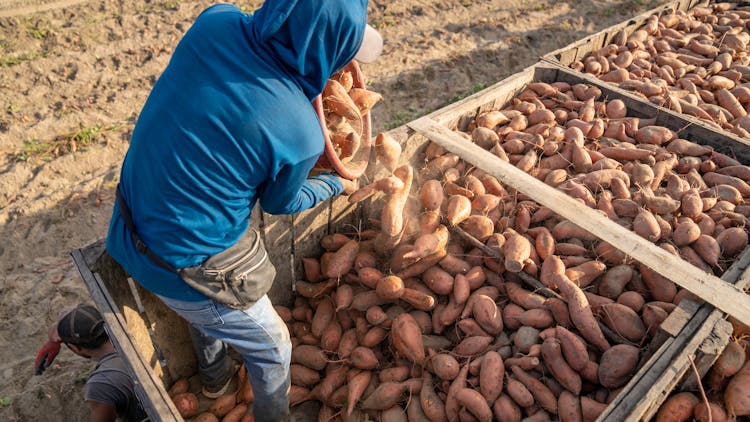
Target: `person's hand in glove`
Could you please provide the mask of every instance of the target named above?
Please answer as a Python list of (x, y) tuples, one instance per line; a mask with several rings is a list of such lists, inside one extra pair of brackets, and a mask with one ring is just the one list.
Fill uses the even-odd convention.
[(48, 329), (48, 336), (49, 338), (45, 344), (39, 349), (34, 363), (35, 373), (37, 375), (41, 375), (51, 365), (61, 348), (61, 341), (57, 333), (57, 327), (55, 323)]

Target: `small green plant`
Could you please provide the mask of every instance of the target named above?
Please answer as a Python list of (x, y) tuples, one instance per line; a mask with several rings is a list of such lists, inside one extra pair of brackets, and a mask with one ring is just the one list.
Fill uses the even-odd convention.
[(37, 52), (30, 52), (32, 53), (27, 53), (16, 56), (10, 56), (0, 57), (0, 67), (10, 67), (25, 62), (34, 60), (41, 57), (45, 57), (45, 53)]
[(181, 0), (168, 0), (163, 2), (162, 1), (161, 5), (164, 9), (169, 10), (179, 10)]
[(469, 96), (486, 88), (490, 85), (489, 84), (480, 82), (473, 85), (469, 91), (453, 96), (448, 102), (450, 104), (458, 101)]
[(0, 409), (7, 407), (11, 405), (13, 401), (11, 397), (5, 396), (1, 398), (0, 399)]
[(117, 130), (123, 126), (116, 125), (105, 127), (101, 125), (97, 125), (89, 127), (80, 126), (80, 129), (69, 133), (57, 136), (50, 140), (41, 140), (34, 138), (24, 141), (24, 145), (21, 150), (16, 155), (16, 159), (20, 161), (28, 161), (32, 159), (39, 159), (47, 161), (68, 153), (74, 152), (98, 142), (102, 139), (104, 133)]
[(27, 33), (34, 39), (41, 40), (48, 37), (52, 31), (51, 30), (48, 23), (38, 21), (34, 21), (30, 18), (23, 19), (23, 25), (25, 28)]
[(387, 121), (384, 125), (385, 130), (390, 130), (398, 127), (404, 125), (404, 124), (413, 120), (418, 116), (418, 112), (412, 107), (408, 107), (406, 111), (397, 113), (393, 116), (391, 120)]

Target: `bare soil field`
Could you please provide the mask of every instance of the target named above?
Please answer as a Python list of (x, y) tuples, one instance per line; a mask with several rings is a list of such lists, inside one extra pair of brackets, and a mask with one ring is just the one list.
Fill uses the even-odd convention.
[[(46, 341), (46, 329), (62, 309), (78, 302), (90, 302), (88, 292), (71, 262), (69, 252), (105, 236), (122, 159), (128, 147), (129, 135), (150, 89), (166, 65), (177, 42), (196, 16), (212, 2), (201, 0), (0, 0), (0, 237), (0, 421), (73, 421), (89, 419), (80, 389), (95, 364), (63, 349), (52, 367), (42, 376), (33, 376), (33, 361), (38, 347)], [(396, 127), (498, 81), (538, 61), (541, 55), (665, 2), (661, 1), (629, 0), (560, 1), (540, 0), (370, 0), (370, 21), (385, 36), (385, 52), (377, 62), (362, 67), (372, 89), (385, 97), (373, 110), (374, 133)], [(237, 2), (248, 13), (260, 6), (261, 0)]]

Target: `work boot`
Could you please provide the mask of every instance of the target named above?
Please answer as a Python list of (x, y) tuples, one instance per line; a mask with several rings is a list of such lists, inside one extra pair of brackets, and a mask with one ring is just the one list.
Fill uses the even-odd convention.
[[(233, 380), (239, 366), (234, 360), (227, 355), (224, 360), (224, 367), (223, 376), (214, 380), (208, 381), (202, 381), (203, 385), (202, 394), (208, 398), (215, 399), (229, 392)], [(238, 388), (235, 384), (234, 389)]]

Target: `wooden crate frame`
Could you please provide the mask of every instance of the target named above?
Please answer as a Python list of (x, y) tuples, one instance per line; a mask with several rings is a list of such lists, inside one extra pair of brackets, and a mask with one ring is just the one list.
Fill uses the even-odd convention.
[[(643, 101), (620, 89), (560, 66), (542, 62), (530, 67), (480, 92), (420, 119), (407, 123), (408, 127), (512, 187), (604, 240), (678, 284), (710, 302), (717, 304), (730, 314), (740, 307), (743, 313), (750, 308), (750, 297), (742, 292), (750, 283), (750, 248), (746, 249), (723, 276), (724, 282), (706, 272), (704, 277), (695, 267), (661, 249), (554, 189), (453, 133), (451, 129), (464, 127), (479, 111), (503, 107), (531, 81), (582, 83), (597, 86), (606, 98), (623, 100), (632, 116), (657, 118), (656, 124), (681, 130), (680, 137), (704, 145), (709, 145), (722, 152), (732, 153), (745, 163), (750, 162), (750, 145), (746, 141), (733, 139), (716, 132), (705, 125), (688, 120), (678, 114)], [(637, 373), (598, 420), (649, 420), (689, 369), (689, 358), (694, 357), (699, 370), (704, 375), (728, 342), (732, 330), (723, 313), (707, 302), (702, 305), (686, 302), (666, 320), (649, 358), (641, 366)], [(724, 291), (733, 298), (727, 301), (705, 288), (703, 282)], [(692, 278), (694, 282), (685, 283), (685, 278)]]
[[(532, 180), (522, 186), (504, 173), (497, 172), (504, 165), (493, 155), (456, 136), (451, 129), (464, 127), (479, 111), (505, 106), (529, 81), (563, 81), (571, 83), (587, 83), (599, 87), (608, 99), (620, 98), (626, 103), (632, 115), (643, 117), (656, 116), (658, 124), (681, 130), (681, 137), (736, 155), (744, 162), (750, 162), (750, 145), (736, 142), (703, 125), (691, 123), (675, 113), (661, 110), (602, 82), (547, 63), (539, 63), (474, 95), (388, 133), (402, 143), (402, 160), (420, 168), (424, 163), (419, 161), (423, 150), (431, 140), (439, 143), (465, 160), (496, 176), (502, 182), (521, 191), (576, 223), (581, 217), (570, 218), (561, 205), (573, 200), (566, 196), (557, 203), (546, 203), (537, 191), (549, 194), (550, 187), (521, 172)], [(172, 357), (175, 344), (189, 340), (185, 330), (180, 334), (180, 321), (170, 320), (168, 337), (160, 337), (163, 333), (158, 324), (162, 319), (176, 316), (154, 296), (140, 287), (135, 290), (143, 303), (142, 311), (127, 284), (127, 274), (103, 252), (102, 241), (72, 252), (73, 258), (97, 306), (105, 317), (115, 344), (136, 377), (138, 396), (154, 420), (182, 420), (169, 399), (164, 386), (177, 377), (191, 375), (192, 347), (183, 347), (183, 356)], [(686, 302), (664, 322), (660, 338), (660, 344), (615, 401), (602, 416), (601, 420), (640, 420), (652, 415), (686, 371), (687, 357), (702, 353), (701, 367), (707, 369), (726, 344), (731, 327), (723, 318), (724, 314), (708, 304), (689, 306)], [(289, 305), (292, 299), (293, 282), (302, 271), (296, 258), (320, 255), (319, 241), (326, 234), (358, 229), (369, 216), (378, 217), (379, 210), (376, 202), (368, 200), (353, 208), (341, 197), (299, 215), (278, 217), (257, 213), (254, 219), (258, 223), (278, 271), (276, 282), (270, 296), (275, 303)], [(736, 297), (749, 279), (746, 269), (750, 260), (750, 251), (746, 250), (723, 277), (728, 283), (716, 284), (713, 275), (707, 279), (719, 289), (718, 297), (709, 295), (709, 302), (724, 303), (721, 296)], [(620, 245), (628, 254), (637, 258), (645, 253), (636, 235), (624, 229), (603, 232), (600, 228), (580, 225), (613, 245), (636, 243), (635, 249)], [(367, 173), (373, 179), (383, 171), (374, 161)], [(588, 216), (593, 210), (583, 207), (574, 211)], [(645, 251), (658, 253), (662, 249), (645, 247)], [(695, 273), (688, 271), (688, 278), (695, 280)], [(742, 304), (750, 310), (750, 298)], [(167, 360), (159, 359), (161, 353)]]

